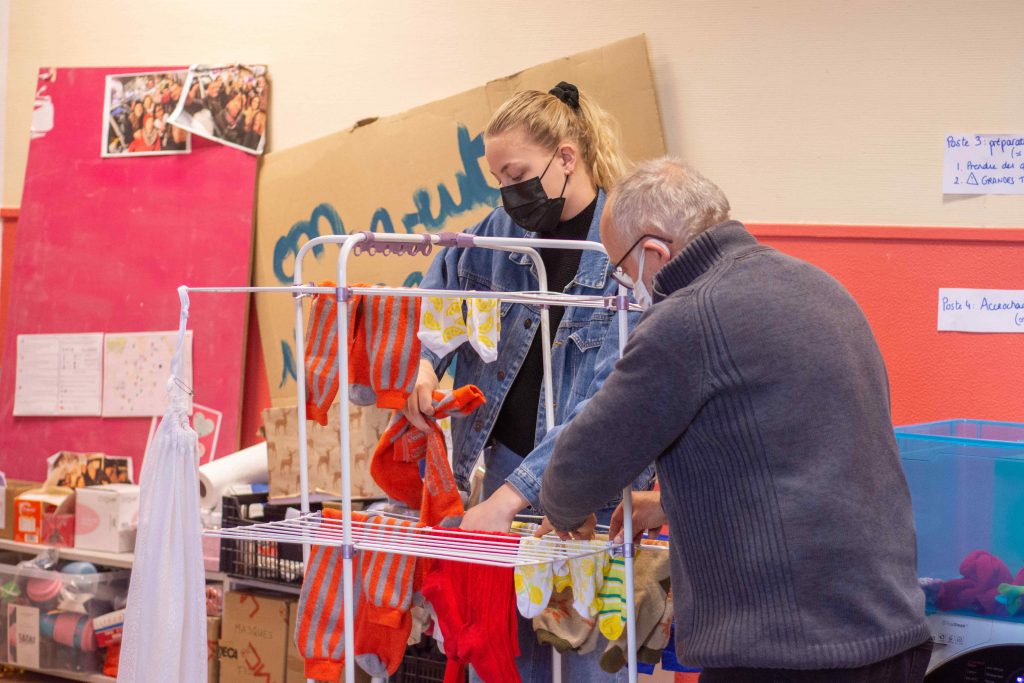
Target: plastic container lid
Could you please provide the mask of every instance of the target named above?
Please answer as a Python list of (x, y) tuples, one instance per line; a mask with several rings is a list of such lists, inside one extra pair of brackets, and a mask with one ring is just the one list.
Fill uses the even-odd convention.
[(47, 578), (32, 578), (27, 583), (26, 594), (31, 601), (37, 603), (47, 603), (57, 598), (60, 592), (62, 585), (62, 581), (58, 578), (51, 579)]

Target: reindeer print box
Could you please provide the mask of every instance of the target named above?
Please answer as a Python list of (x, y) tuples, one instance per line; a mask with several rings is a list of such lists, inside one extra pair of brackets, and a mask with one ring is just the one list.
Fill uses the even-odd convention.
[[(297, 412), (296, 406), (266, 408), (262, 414), (264, 432), (267, 443), (270, 500), (292, 497), (300, 495)], [(388, 423), (390, 411), (370, 406), (350, 405), (351, 425), (350, 443), (351, 451), (351, 489), (353, 498), (383, 498), (384, 494), (371, 477), (369, 469), (372, 454)], [(341, 496), (339, 445), (340, 434), (337, 403), (330, 409), (327, 427), (311, 421), (307, 422), (308, 453), (308, 476), (310, 492)]]

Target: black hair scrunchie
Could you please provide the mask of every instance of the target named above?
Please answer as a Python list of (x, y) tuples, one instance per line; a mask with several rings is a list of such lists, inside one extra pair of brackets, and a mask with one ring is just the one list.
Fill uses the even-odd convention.
[(580, 107), (579, 92), (578, 88), (573, 84), (562, 81), (548, 91), (553, 95), (574, 110), (578, 111)]

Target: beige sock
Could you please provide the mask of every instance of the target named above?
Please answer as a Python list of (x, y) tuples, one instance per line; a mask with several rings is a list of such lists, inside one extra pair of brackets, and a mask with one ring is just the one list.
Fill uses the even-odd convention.
[[(537, 616), (533, 618), (533, 625), (539, 643), (551, 645), (562, 654), (574, 650), (578, 651), (586, 645), (592, 634), (597, 632), (595, 620), (582, 617), (573, 607), (573, 592), (570, 586), (565, 589), (552, 594), (548, 606)], [(596, 645), (596, 639), (588, 651), (592, 651)]]

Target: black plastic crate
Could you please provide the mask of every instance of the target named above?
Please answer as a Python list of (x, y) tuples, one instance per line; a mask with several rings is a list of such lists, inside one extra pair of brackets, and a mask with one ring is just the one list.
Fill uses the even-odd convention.
[[(433, 640), (425, 637), (419, 644), (408, 647), (401, 664), (395, 674), (389, 677), (389, 683), (443, 683), (445, 676), (446, 658), (437, 648)], [(467, 675), (462, 683), (469, 677)]]
[[(302, 544), (221, 538), (220, 551), (220, 570), (230, 575), (292, 585), (301, 585), (303, 579)], [(283, 520), (290, 505), (268, 503), (268, 494), (264, 493), (224, 495), (222, 505), (222, 528), (231, 528), (259, 523)], [(311, 510), (320, 510), (321, 504), (311, 502)]]

